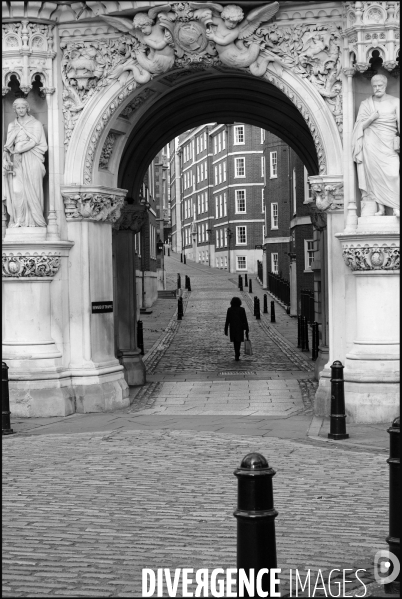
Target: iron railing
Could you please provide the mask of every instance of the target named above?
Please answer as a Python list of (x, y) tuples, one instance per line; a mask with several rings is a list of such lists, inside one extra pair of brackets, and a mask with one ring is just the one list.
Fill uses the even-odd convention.
[(268, 288), (269, 292), (287, 306), (290, 306), (290, 283), (278, 275), (273, 273), (268, 273)]
[(306, 289), (301, 289), (301, 316), (306, 318), (309, 324), (313, 324), (315, 320), (314, 307), (314, 292), (310, 290)]

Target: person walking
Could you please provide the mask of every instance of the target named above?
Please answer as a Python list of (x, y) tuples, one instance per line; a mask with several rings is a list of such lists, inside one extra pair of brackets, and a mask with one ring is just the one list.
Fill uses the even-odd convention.
[(241, 305), (243, 301), (238, 297), (233, 297), (230, 303), (231, 307), (227, 311), (225, 327), (224, 331), (226, 336), (228, 335), (228, 330), (230, 327), (230, 341), (234, 343), (235, 359), (237, 362), (240, 358), (240, 350), (241, 344), (244, 340), (244, 332), (246, 332), (246, 337), (248, 340), (249, 328), (245, 310)]

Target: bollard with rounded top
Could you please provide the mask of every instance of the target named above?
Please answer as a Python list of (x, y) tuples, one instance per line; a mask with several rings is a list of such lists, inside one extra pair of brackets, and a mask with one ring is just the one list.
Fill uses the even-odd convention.
[(191, 291), (191, 281), (189, 276), (188, 279), (188, 291)]
[(183, 259), (184, 264), (186, 264), (186, 254), (184, 254)]
[(275, 302), (273, 301), (271, 301), (271, 322), (274, 323), (276, 322), (275, 315)]
[(250, 278), (248, 282), (249, 293), (253, 293), (252, 288), (252, 281)]
[(183, 254), (181, 254), (180, 257), (180, 261), (183, 262)]
[[(275, 470), (270, 467), (265, 457), (258, 453), (250, 453), (244, 457), (239, 468), (234, 471), (234, 475), (238, 478), (238, 504), (234, 514), (237, 520), (237, 570), (244, 569), (247, 576), (250, 570), (254, 568), (254, 584), (259, 571), (265, 567), (269, 570), (268, 574), (263, 574), (261, 587), (265, 591), (270, 592), (270, 570), (277, 567), (275, 528), (275, 519), (278, 514), (274, 507), (272, 478), (275, 474)], [(256, 594), (248, 595), (245, 588), (245, 597), (254, 597)]]
[(140, 350), (141, 355), (144, 355), (144, 348), (143, 327), (143, 323), (140, 319), (137, 322), (137, 346)]
[(257, 306), (257, 296), (254, 296), (253, 314), (255, 316), (256, 316)]
[(240, 290), (242, 283), (242, 277), (239, 273), (238, 278), (238, 287)]
[(266, 314), (268, 313), (268, 303), (267, 294), (264, 294), (263, 299), (263, 313)]
[(241, 276), (238, 277), (240, 277), (239, 280), (239, 290), (242, 291), (243, 291), (243, 281)]
[(245, 278), (244, 285), (247, 286), (248, 286), (248, 276), (245, 272), (245, 276), (244, 274)]
[(168, 248), (168, 256), (170, 256), (170, 248)]
[[(400, 554), (401, 500), (400, 471), (400, 417), (396, 417), (387, 431), (390, 435), (390, 455), (387, 461), (390, 467), (389, 472), (389, 534), (386, 539), (389, 546), (389, 552), (394, 554), (400, 564)], [(394, 593), (398, 596), (400, 595), (400, 583), (401, 573), (400, 571), (395, 581), (385, 584), (385, 593), (389, 594)], [(391, 566), (386, 576), (390, 575), (393, 570), (393, 566), (391, 561)]]
[(331, 404), (330, 427), (330, 431), (328, 434), (328, 438), (339, 440), (349, 438), (349, 436), (346, 432), (346, 417), (345, 410), (344, 387), (343, 371), (344, 367), (340, 361), (335, 361), (331, 366)]
[(181, 276), (178, 272), (177, 277), (177, 289), (181, 289)]
[(183, 300), (180, 296), (178, 299), (177, 321), (178, 320), (182, 320), (183, 316)]
[(8, 371), (8, 367), (6, 363), (2, 361), (2, 435), (9, 434), (13, 434), (14, 431), (11, 429), (10, 422), (10, 415), (11, 413), (9, 407), (9, 390)]
[(256, 319), (259, 320), (261, 319), (260, 305), (260, 301), (258, 297), (257, 299), (256, 306)]

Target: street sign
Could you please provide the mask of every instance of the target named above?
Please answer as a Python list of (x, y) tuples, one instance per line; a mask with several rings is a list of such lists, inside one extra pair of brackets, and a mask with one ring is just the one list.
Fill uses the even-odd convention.
[(113, 301), (99, 301), (97, 302), (92, 302), (92, 314), (99, 313), (108, 313), (113, 312)]

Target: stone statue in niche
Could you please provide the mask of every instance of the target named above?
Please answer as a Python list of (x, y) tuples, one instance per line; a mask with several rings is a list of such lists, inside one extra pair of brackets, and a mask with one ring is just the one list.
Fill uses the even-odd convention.
[(19, 98), (12, 103), (17, 117), (8, 127), (7, 138), (3, 153), (4, 194), (6, 201), (6, 206), (10, 219), (8, 227), (47, 227), (43, 215), (44, 205), (43, 178), (45, 174), (44, 161), (44, 155), (47, 150), (47, 144), (42, 124), (30, 114), (30, 106), (27, 100)]
[[(252, 10), (245, 19), (243, 11), (239, 6), (228, 5), (223, 8), (218, 5), (210, 5), (210, 10), (202, 9), (195, 12), (194, 16), (200, 18), (205, 24), (207, 38), (215, 43), (219, 58), (223, 64), (231, 67), (250, 68), (250, 72), (256, 76), (262, 76), (266, 71), (269, 63), (273, 62), (279, 65), (280, 69), (287, 66), (281, 59), (267, 49), (262, 49), (260, 43), (255, 43), (249, 38), (259, 27), (261, 23), (265, 23), (271, 19), (279, 9), (279, 3), (275, 2), (268, 5)], [(202, 3), (190, 3), (194, 7)]]
[[(375, 75), (371, 80), (373, 95), (361, 103), (353, 133), (352, 143), (353, 158), (357, 165), (358, 181), (362, 196), (362, 216), (372, 215), (381, 216), (385, 214), (385, 206), (393, 208), (394, 215), (399, 216), (400, 203), (399, 196), (400, 179), (399, 172), (399, 136), (400, 128), (399, 99), (386, 93), (387, 79), (384, 75)], [(370, 206), (375, 206), (374, 201), (378, 206), (378, 211), (370, 211)]]

